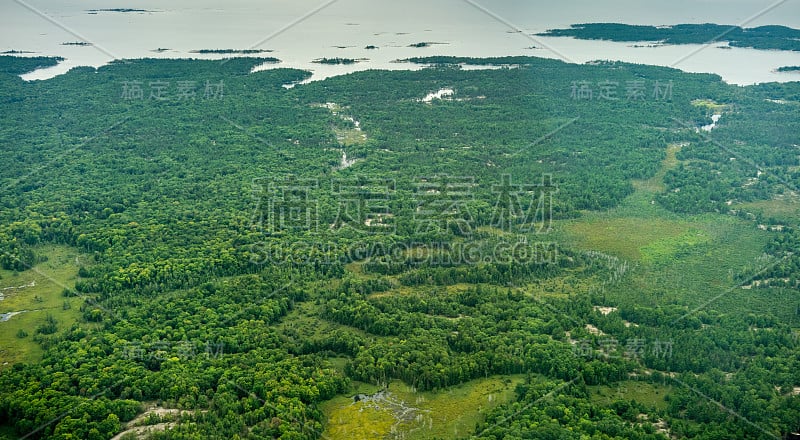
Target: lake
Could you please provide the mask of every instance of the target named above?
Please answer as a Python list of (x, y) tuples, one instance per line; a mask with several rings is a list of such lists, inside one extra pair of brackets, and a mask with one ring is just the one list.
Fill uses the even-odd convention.
[[(414, 56), (445, 55), (484, 57), (490, 56), (525, 55), (559, 59), (575, 63), (604, 59), (677, 67), (685, 71), (717, 73), (727, 82), (742, 85), (773, 81), (800, 81), (800, 73), (776, 73), (777, 66), (800, 65), (800, 52), (726, 48), (724, 42), (704, 48), (698, 45), (635, 47), (633, 43), (577, 40), (571, 38), (541, 37), (530, 35), (580, 22), (622, 22), (634, 24), (721, 23), (750, 27), (776, 23), (800, 29), (800, 2), (787, 2), (769, 9), (775, 3), (753, 0), (714, 1), (676, 0), (667, 3), (617, 0), (601, 2), (577, 0), (546, 2), (499, 0), (406, 1), (402, 2), (355, 0), (268, 2), (233, 0), (224, 3), (205, 0), (174, 0), (167, 3), (150, 0), (125, 1), (80, 0), (2, 2), (0, 9), (0, 51), (15, 50), (31, 51), (35, 55), (57, 55), (67, 58), (63, 64), (24, 75), (27, 80), (50, 78), (79, 65), (100, 66), (115, 58), (193, 58), (216, 59), (227, 55), (191, 53), (200, 49), (259, 49), (272, 50), (259, 56), (273, 56), (283, 61), (263, 68), (290, 67), (313, 71), (313, 80), (365, 69), (403, 69), (419, 67), (393, 61)], [(347, 65), (324, 65), (311, 62), (322, 57), (363, 58), (363, 62)], [(137, 8), (145, 12), (102, 11), (114, 8)], [(90, 46), (66, 45), (62, 43), (88, 41)], [(436, 43), (423, 47), (409, 47), (420, 42)]]

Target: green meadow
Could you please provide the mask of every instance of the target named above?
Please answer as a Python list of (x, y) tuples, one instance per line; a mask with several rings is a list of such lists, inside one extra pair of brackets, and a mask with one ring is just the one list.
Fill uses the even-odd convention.
[(399, 381), (391, 381), (385, 389), (357, 382), (353, 387), (353, 395), (380, 396), (376, 399), (356, 401), (352, 396), (340, 396), (323, 403), (320, 407), (326, 416), (325, 429), (322, 438), (337, 440), (385, 438), (390, 436), (409, 439), (432, 439), (448, 437), (458, 438), (468, 436), (487, 411), (511, 400), (514, 396), (515, 387), (525, 379), (520, 375), (510, 375), (478, 379), (440, 391), (420, 392)]
[(0, 287), (4, 297), (0, 304), (0, 314), (16, 313), (5, 321), (0, 323), (0, 364), (4, 367), (19, 362), (36, 362), (42, 357), (42, 347), (33, 340), (39, 327), (51, 316), (56, 322), (56, 331), (53, 335), (60, 335), (81, 317), (80, 309), (83, 299), (78, 296), (64, 296), (64, 289), (72, 290), (78, 275), (78, 268), (89, 264), (88, 257), (67, 246), (47, 245), (36, 249), (38, 255), (42, 255), (46, 261), (39, 262), (32, 269), (20, 273), (4, 270), (0, 271)]

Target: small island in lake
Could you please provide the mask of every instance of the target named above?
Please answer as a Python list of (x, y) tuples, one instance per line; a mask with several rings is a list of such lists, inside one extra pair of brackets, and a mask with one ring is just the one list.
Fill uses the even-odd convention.
[(421, 48), (428, 47), (434, 45), (446, 45), (450, 43), (442, 42), (420, 42), (418, 43), (414, 43), (407, 46), (410, 47)]
[(87, 10), (87, 13), (92, 14), (96, 14), (100, 12), (107, 12), (130, 13), (144, 13), (157, 12), (155, 11), (142, 9), (130, 8), (106, 8), (102, 9), (91, 9)]
[(257, 49), (202, 49), (198, 50), (193, 50), (189, 53), (210, 54), (253, 54), (260, 53), (273, 52), (273, 50)]
[(800, 72), (800, 66), (782, 66), (775, 70), (778, 72)]
[(316, 59), (312, 61), (313, 63), (333, 65), (345, 65), (354, 64), (361, 61), (365, 61), (365, 59), (356, 59), (335, 57), (333, 58), (322, 58)]
[(439, 67), (455, 66), (462, 65), (485, 66), (522, 66), (531, 64), (533, 58), (525, 56), (512, 56), (494, 57), (478, 58), (450, 56), (431, 56), (429, 57), (414, 57), (396, 60), (399, 62), (405, 62), (417, 64), (433, 65)]

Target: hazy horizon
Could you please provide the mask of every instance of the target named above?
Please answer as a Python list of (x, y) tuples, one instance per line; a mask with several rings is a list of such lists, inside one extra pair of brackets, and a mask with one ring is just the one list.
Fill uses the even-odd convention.
[[(220, 6), (212, 1), (174, 0), (167, 5), (151, 0), (124, 2), (58, 0), (47, 2), (13, 1), (0, 5), (0, 51), (17, 50), (67, 58), (62, 65), (29, 76), (25, 79), (45, 79), (80, 65), (99, 66), (118, 58), (219, 58), (213, 55), (192, 54), (193, 49), (265, 49), (273, 52), (261, 54), (282, 59), (281, 67), (292, 67), (315, 71), (315, 79), (368, 68), (396, 69), (393, 60), (414, 56), (451, 55), (481, 57), (511, 55), (530, 55), (581, 63), (599, 58), (678, 67), (686, 71), (719, 73), (726, 81), (739, 84), (769, 81), (800, 80), (800, 74), (770, 73), (779, 66), (800, 64), (800, 53), (785, 51), (760, 51), (739, 48), (723, 51), (710, 47), (702, 50), (702, 56), (686, 56), (701, 49), (695, 45), (653, 48), (629, 48), (630, 44), (541, 37), (530, 35), (580, 22), (616, 22), (658, 25), (711, 22), (752, 27), (774, 23), (800, 29), (800, 2), (770, 2), (747, 0), (724, 2), (718, 0), (661, 2), (607, 1), (599, 3), (580, 0), (544, 4), (506, 0), (489, 3), (457, 0), (428, 3), (417, 0), (399, 3), (358, 0), (278, 2), (232, 1)], [(356, 66), (321, 66), (310, 62), (317, 57), (370, 58)], [(90, 14), (89, 9), (140, 8), (151, 12), (101, 12)], [(443, 43), (422, 49), (408, 48), (410, 44), (425, 41)], [(63, 46), (63, 42), (88, 41), (92, 46)], [(369, 45), (378, 46), (377, 50), (364, 49)], [(159, 47), (170, 50), (155, 53)]]

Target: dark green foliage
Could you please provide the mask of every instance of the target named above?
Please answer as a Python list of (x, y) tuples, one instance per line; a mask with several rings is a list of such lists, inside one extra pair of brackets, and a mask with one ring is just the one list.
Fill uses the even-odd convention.
[(485, 421), (477, 426), (477, 438), (492, 439), (505, 438), (570, 439), (580, 439), (584, 435), (594, 438), (656, 440), (663, 440), (669, 438), (662, 433), (655, 433), (650, 423), (635, 423), (646, 419), (639, 418), (639, 414), (655, 416), (654, 412), (632, 402), (617, 400), (608, 409), (585, 400), (587, 396), (585, 384), (581, 382), (548, 382), (534, 381), (529, 377), (526, 382), (517, 388), (518, 401), (510, 405), (504, 405), (490, 412)]
[[(797, 182), (798, 106), (766, 100), (797, 101), (800, 94), (797, 84), (731, 87), (712, 75), (686, 74), (673, 69), (618, 63), (579, 66), (523, 56), (482, 60), (442, 57), (411, 60), (438, 67), (411, 72), (361, 72), (285, 89), (310, 74), (288, 68), (248, 73), (265, 59), (120, 61), (98, 69), (80, 68), (47, 81), (26, 83), (14, 76), (49, 61), (0, 57), (0, 163), (5, 164), (0, 197), (0, 265), (21, 272), (41, 261), (34, 251), (42, 243), (71, 244), (93, 261), (79, 269), (75, 289), (64, 289), (64, 297), (80, 296), (81, 319), (73, 325), (47, 318), (32, 337), (44, 347), (44, 359), (36, 365), (16, 365), (0, 373), (0, 422), (23, 436), (63, 413), (31, 438), (108, 438), (144, 409), (140, 403), (158, 400), (168, 407), (186, 409), (173, 429), (152, 438), (320, 438), (324, 419), (318, 404), (348, 390), (350, 379), (379, 384), (398, 378), (421, 389), (440, 389), (492, 374), (523, 373), (533, 377), (519, 388), (515, 402), (493, 409), (475, 431), (480, 438), (664, 438), (650, 423), (662, 418), (679, 437), (755, 438), (766, 436), (679, 383), (664, 412), (622, 398), (606, 408), (589, 400), (586, 386), (613, 384), (647, 370), (653, 383), (679, 379), (779, 436), (798, 429), (800, 405), (790, 392), (800, 381), (793, 328), (769, 315), (728, 316), (710, 310), (686, 315), (697, 304), (623, 305), (607, 316), (594, 311), (600, 296), (575, 294), (582, 285), (599, 286), (616, 275), (606, 260), (551, 241), (550, 221), (579, 218), (585, 210), (613, 209), (633, 193), (633, 180), (651, 178), (660, 167), (668, 144), (687, 141), (656, 200), (674, 213), (727, 215), (727, 201), (765, 201), (787, 192), (787, 183)], [(304, 179), (314, 183), (309, 190), (317, 218), (303, 229), (270, 228), (266, 201), (253, 186)], [(341, 194), (334, 189), (344, 181), (361, 185), (352, 197), (362, 203), (378, 183), (391, 182), (392, 229), (364, 230), (363, 212), (343, 228)], [(421, 178), (455, 181), (467, 176), (471, 195), (462, 212), (441, 211), (424, 224), (417, 217)], [(788, 276), (787, 287), (797, 286), (797, 229), (791, 218), (754, 220), (784, 227), (767, 246), (765, 253), (787, 261), (758, 275), (771, 283)], [(359, 162), (348, 168), (339, 167), (342, 147), (335, 134), (356, 127), (320, 105), (334, 101), (342, 114), (357, 119), (367, 138), (344, 149)], [(553, 204), (537, 212), (541, 199), (527, 199), (514, 206), (497, 189), (505, 183), (550, 189)], [(574, 82), (618, 83), (618, 99), (576, 99), (570, 96)], [(627, 98), (624, 86), (632, 81), (675, 83), (670, 97)], [(731, 105), (716, 129), (707, 136), (693, 129), (707, 123), (710, 111), (691, 103), (700, 98)], [(671, 351), (626, 353), (626, 340), (670, 341)], [(751, 185), (754, 170), (742, 159), (730, 161), (729, 145), (769, 174)], [(518, 65), (500, 70), (463, 71), (458, 63)], [(601, 353), (576, 353), (576, 346), (599, 347), (613, 337), (621, 344)], [(197, 83), (197, 94), (180, 98), (174, 92), (179, 80)], [(150, 97), (151, 83), (168, 82), (171, 95), (164, 100)], [(445, 87), (455, 91), (450, 98), (421, 102), (422, 98)], [(223, 96), (204, 96), (205, 83), (225, 83)], [(541, 246), (542, 255), (524, 259), (519, 245)], [(124, 90), (136, 82), (148, 92), (134, 100)], [(541, 283), (552, 297), (534, 296), (526, 287)], [(345, 366), (334, 369), (328, 357), (347, 357)], [(546, 216), (531, 226), (530, 209)], [(732, 274), (744, 282), (752, 273)]]
[(335, 65), (342, 64), (346, 65), (347, 64), (353, 64), (359, 61), (358, 60), (349, 58), (343, 58), (337, 57), (335, 58), (322, 58), (314, 60), (313, 62), (323, 64), (331, 64)]
[[(192, 53), (209, 54), (253, 54), (257, 53), (270, 52), (269, 50), (253, 49), (201, 49), (199, 50), (191, 51)], [(279, 62), (280, 60), (276, 58), (265, 58), (264, 61), (275, 62)]]
[(45, 322), (39, 325), (36, 329), (36, 334), (49, 335), (55, 333), (57, 330), (57, 322), (51, 314), (47, 314), (46, 317)]
[(21, 75), (35, 70), (40, 68), (44, 68), (54, 66), (64, 59), (60, 57), (27, 57), (5, 56), (0, 56), (0, 72), (10, 75)]
[(548, 36), (569, 36), (584, 39), (595, 39), (617, 41), (653, 41), (665, 44), (705, 44), (718, 41), (727, 41), (731, 46), (764, 49), (791, 50), (796, 51), (800, 50), (800, 30), (778, 25), (763, 26), (752, 28), (743, 28), (731, 25), (705, 24), (680, 24), (667, 27), (661, 27), (641, 25), (632, 25), (616, 23), (588, 23), (571, 25), (569, 29), (553, 29), (537, 35)]

